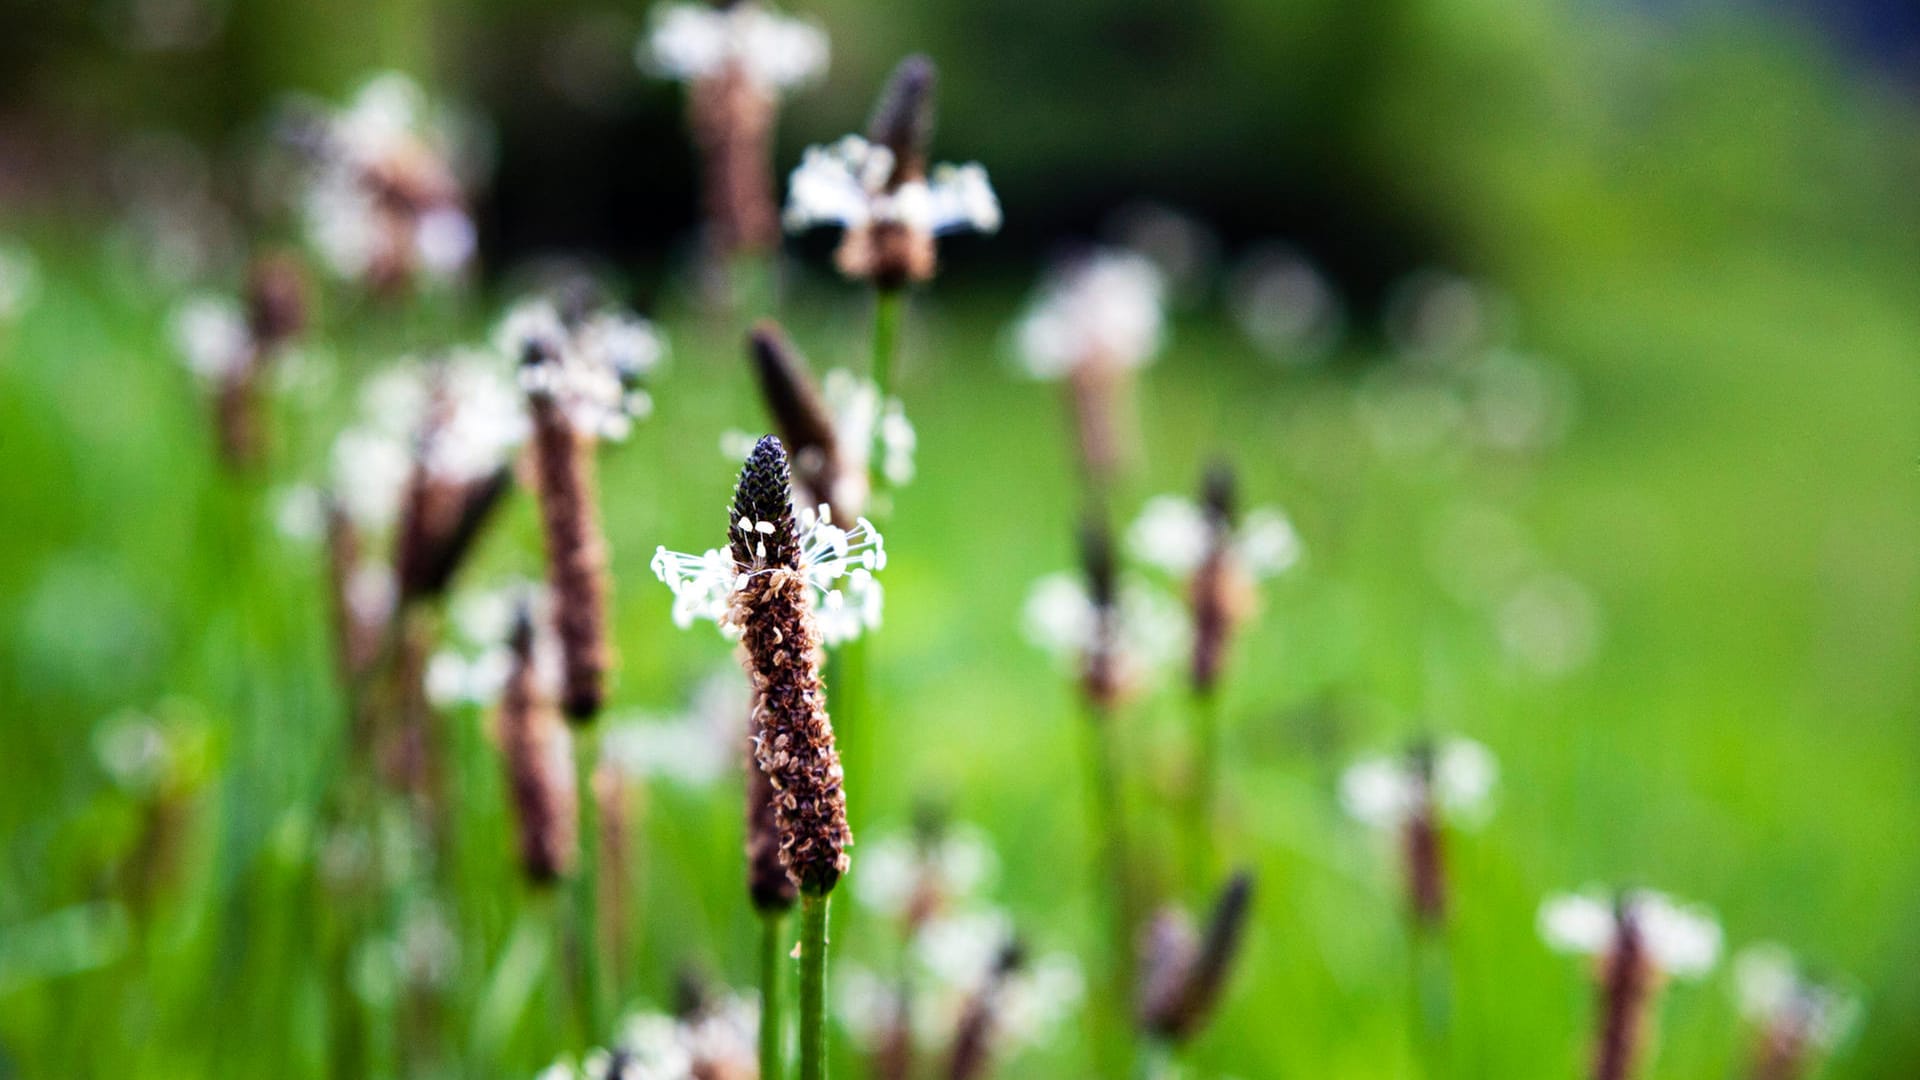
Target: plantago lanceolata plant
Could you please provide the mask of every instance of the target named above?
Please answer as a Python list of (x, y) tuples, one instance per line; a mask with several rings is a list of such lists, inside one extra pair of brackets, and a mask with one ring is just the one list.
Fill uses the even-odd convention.
[(1143, 941), (1138, 1002), (1138, 1022), (1150, 1041), (1149, 1056), (1171, 1051), (1191, 1041), (1213, 1017), (1240, 952), (1251, 908), (1253, 877), (1244, 870), (1234, 876), (1218, 894), (1204, 931), (1197, 931), (1190, 920), (1177, 909), (1162, 910), (1147, 927)]
[(418, 280), (447, 281), (464, 273), (476, 249), (476, 231), (466, 207), (466, 195), (455, 166), (459, 151), (449, 133), (453, 124), (431, 106), (420, 87), (404, 75), (389, 72), (369, 80), (345, 109), (333, 110), (315, 105), (303, 106), (289, 124), (288, 138), (305, 156), (310, 169), (301, 203), (309, 242), (336, 277), (360, 282), (382, 295), (400, 295)]
[(1009, 982), (1026, 963), (1025, 950), (1019, 941), (1013, 940), (1001, 948), (980, 988), (968, 999), (957, 1022), (948, 1057), (945, 1075), (949, 1080), (979, 1080), (989, 1074), (993, 1063), (993, 1040), (998, 1013)]
[(305, 280), (299, 264), (287, 256), (267, 256), (256, 261), (250, 271), (243, 310), (224, 297), (204, 296), (186, 302), (174, 315), (172, 328), (176, 347), (189, 367), (212, 391), (215, 424), (223, 461), (237, 470), (256, 466), (266, 449), (266, 420), (262, 394), (274, 364), (304, 329), (308, 313)]
[(606, 543), (600, 527), (594, 476), (594, 451), (599, 440), (625, 438), (634, 418), (650, 412), (651, 402), (639, 385), (664, 358), (665, 345), (646, 321), (615, 312), (561, 314), (549, 303), (535, 300), (518, 307), (501, 327), (501, 347), (518, 361), (532, 421), (532, 459), (563, 661), (562, 707), (572, 721), (587, 722), (601, 709), (612, 659), (606, 631)]
[(815, 24), (779, 15), (754, 0), (717, 0), (711, 3), (670, 3), (655, 9), (652, 28), (638, 51), (643, 66), (689, 84), (689, 126), (701, 162), (705, 210), (711, 248), (722, 261), (737, 256), (764, 256), (776, 250), (781, 233), (771, 170), (772, 140), (779, 95), (818, 79), (828, 64), (828, 38)]
[(1189, 875), (1199, 881), (1213, 876), (1213, 829), (1219, 777), (1219, 680), (1233, 632), (1256, 608), (1255, 580), (1291, 567), (1300, 557), (1300, 543), (1289, 522), (1276, 511), (1262, 508), (1242, 517), (1231, 467), (1219, 462), (1207, 471), (1199, 504), (1168, 494), (1151, 499), (1128, 533), (1129, 548), (1136, 558), (1185, 579), (1191, 614), (1190, 683), (1193, 695), (1193, 732), (1185, 820)]
[(916, 55), (901, 62), (881, 96), (866, 138), (851, 135), (830, 146), (809, 148), (790, 179), (785, 221), (790, 232), (836, 224), (845, 230), (836, 261), (843, 275), (868, 282), (881, 292), (896, 292), (908, 284), (927, 280), (934, 274), (936, 237), (961, 231), (996, 232), (1001, 220), (999, 203), (980, 164), (929, 166), (935, 71), (931, 60)]
[(1862, 1006), (1855, 994), (1833, 981), (1808, 976), (1782, 946), (1761, 943), (1742, 950), (1734, 959), (1735, 987), (1741, 1012), (1755, 1029), (1748, 1080), (1801, 1080), (1812, 1075), (1827, 1055), (1847, 1037), (1857, 1023)]
[(1717, 962), (1721, 944), (1721, 929), (1709, 914), (1697, 909), (1682, 907), (1658, 892), (1632, 889), (1609, 898), (1594, 894), (1549, 898), (1540, 911), (1540, 930), (1550, 945), (1559, 950), (1592, 956), (1596, 959), (1597, 1023), (1591, 1070), (1592, 1080), (1625, 1080), (1636, 1075), (1650, 1041), (1657, 994), (1665, 979), (1703, 976)]
[[(612, 654), (607, 632), (607, 548), (600, 524), (593, 458), (600, 439), (624, 439), (635, 417), (650, 412), (651, 401), (639, 384), (664, 360), (665, 344), (646, 321), (620, 312), (569, 310), (564, 318), (551, 304), (537, 300), (522, 304), (507, 318), (500, 331), (501, 349), (517, 360), (531, 418), (532, 463), (547, 558), (547, 574), (561, 659), (561, 707), (570, 720), (584, 726), (603, 707)], [(577, 898), (581, 977), (582, 1027), (590, 1040), (602, 1031), (602, 984), (598, 953), (600, 940), (597, 805), (592, 795), (595, 771), (595, 739), (584, 732), (574, 745), (581, 862)]]
[(907, 285), (931, 280), (937, 265), (936, 237), (959, 232), (995, 233), (1001, 224), (1001, 206), (980, 164), (929, 166), (936, 74), (931, 59), (911, 55), (898, 66), (876, 105), (867, 138), (851, 135), (828, 147), (810, 147), (791, 176), (784, 218), (787, 230), (798, 232), (820, 225), (837, 225), (844, 230), (835, 261), (843, 275), (870, 283), (876, 295), (871, 377), (884, 397), (892, 392), (894, 362), (898, 347), (901, 294)]
[(514, 810), (521, 864), (529, 882), (546, 885), (562, 877), (572, 867), (576, 846), (576, 799), (583, 795), (576, 791), (569, 732), (552, 705), (547, 684), (551, 671), (542, 672), (536, 617), (525, 604), (516, 615), (509, 645), (512, 665), (499, 704), (499, 733)]
[(1448, 900), (1442, 833), (1446, 822), (1475, 823), (1482, 818), (1498, 772), (1495, 761), (1486, 748), (1470, 740), (1450, 737), (1439, 742), (1421, 740), (1399, 755), (1365, 759), (1349, 767), (1341, 778), (1341, 798), (1346, 809), (1356, 820), (1397, 835), (1403, 855), (1408, 911), (1419, 926), (1437, 929), (1444, 924)]
[(1088, 481), (1096, 491), (1105, 491), (1137, 454), (1139, 444), (1130, 391), (1132, 371), (1152, 361), (1159, 350), (1163, 335), (1165, 285), (1158, 269), (1146, 257), (1128, 252), (1101, 250), (1073, 259), (1052, 271), (1017, 328), (1016, 342), (1023, 368), (1033, 378), (1065, 383), (1076, 426), (1078, 454)]
[(741, 582), (732, 599), (731, 622), (741, 630), (743, 649), (757, 704), (756, 759), (770, 781), (781, 858), (801, 895), (802, 910), (799, 1077), (809, 1080), (825, 1077), (825, 998), (828, 897), (848, 866), (847, 847), (851, 844), (839, 761), (820, 677), (820, 645), (813, 623), (811, 588), (802, 566), (803, 549), (794, 513), (788, 462), (778, 438), (763, 438), (743, 467), (730, 516), (730, 551)]

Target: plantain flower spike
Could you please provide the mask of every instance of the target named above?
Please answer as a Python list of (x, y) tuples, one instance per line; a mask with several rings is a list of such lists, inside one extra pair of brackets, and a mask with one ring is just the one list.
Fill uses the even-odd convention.
[(740, 628), (746, 665), (755, 695), (756, 759), (772, 785), (772, 803), (781, 859), (799, 890), (816, 896), (830, 892), (847, 869), (851, 835), (847, 824), (843, 778), (821, 678), (821, 649), (812, 609), (812, 591), (802, 563), (803, 551), (793, 507), (789, 463), (780, 439), (770, 435), (758, 441), (741, 472), (730, 514), (729, 551), (741, 581), (732, 598), (731, 622)]

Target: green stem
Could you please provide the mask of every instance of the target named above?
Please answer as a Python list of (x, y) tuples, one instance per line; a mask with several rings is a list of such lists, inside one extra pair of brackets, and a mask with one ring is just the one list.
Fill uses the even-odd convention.
[(761, 926), (760, 961), (759, 1080), (780, 1080), (783, 1075), (782, 1043), (783, 1001), (780, 978), (783, 958), (782, 911), (765, 911), (760, 913)]
[(1174, 1055), (1173, 1046), (1164, 1040), (1150, 1037), (1143, 1045), (1135, 1063), (1134, 1073), (1136, 1080), (1162, 1080), (1171, 1074)]
[(1118, 1075), (1110, 1056), (1124, 1054), (1133, 981), (1133, 930), (1135, 919), (1125, 818), (1114, 748), (1113, 715), (1109, 710), (1090, 704), (1083, 724), (1091, 828), (1099, 851), (1093, 862), (1093, 893), (1107, 917), (1109, 960), (1104, 1023), (1095, 1029), (1096, 1052), (1102, 1059), (1101, 1075)]
[(900, 323), (904, 292), (900, 290), (876, 291), (873, 333), (873, 351), (870, 375), (877, 387), (883, 402), (892, 394), (893, 370), (897, 356)]
[(821, 893), (803, 892), (801, 898), (800, 982), (799, 993), (799, 1080), (824, 1080), (827, 1075), (826, 1024), (826, 991), (829, 895)]
[(597, 739), (591, 729), (577, 727), (574, 731), (574, 753), (578, 826), (576, 842), (580, 867), (575, 882), (575, 947), (578, 953), (578, 1016), (583, 1047), (590, 1047), (607, 1034), (603, 1009), (598, 910), (598, 823), (593, 781)]
[(1426, 926), (1416, 922), (1412, 931), (1412, 942), (1410, 994), (1418, 1056), (1422, 1066), (1422, 1075), (1431, 1080), (1439, 1080), (1449, 1075), (1451, 1054), (1449, 1045), (1451, 1002), (1450, 969), (1444, 932), (1438, 927)]
[(1192, 773), (1186, 817), (1186, 850), (1189, 861), (1189, 881), (1204, 889), (1215, 877), (1214, 819), (1219, 777), (1219, 708), (1217, 692), (1210, 690), (1195, 691), (1192, 700)]

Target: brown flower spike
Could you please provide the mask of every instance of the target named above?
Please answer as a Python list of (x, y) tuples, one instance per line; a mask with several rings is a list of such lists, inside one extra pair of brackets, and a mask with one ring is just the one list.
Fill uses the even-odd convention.
[(1424, 925), (1438, 926), (1444, 923), (1447, 901), (1443, 840), (1439, 822), (1439, 810), (1434, 792), (1435, 750), (1431, 743), (1421, 742), (1410, 750), (1410, 771), (1417, 784), (1417, 800), (1406, 817), (1401, 838), (1404, 850), (1410, 906), (1415, 917)]
[[(607, 633), (607, 555), (595, 499), (593, 439), (571, 421), (561, 403), (552, 394), (535, 392), (528, 394), (532, 424), (532, 456), (548, 564), (548, 577), (555, 607), (555, 629), (563, 656), (561, 704), (566, 715), (575, 722), (590, 722), (604, 704), (606, 675), (612, 663)], [(546, 345), (534, 343), (522, 363), (537, 364), (548, 359), (538, 353)]]
[[(882, 93), (869, 124), (868, 140), (893, 153), (893, 168), (883, 190), (890, 195), (908, 182), (926, 179), (928, 168), (928, 151), (932, 135), (937, 68), (927, 56), (915, 54), (904, 59), (894, 71)], [(837, 264), (846, 276), (869, 279), (882, 292), (897, 291), (910, 283), (928, 281), (935, 273), (937, 257), (935, 238), (931, 232), (894, 220), (883, 220), (848, 230), (836, 255)]]
[(535, 653), (535, 624), (525, 609), (518, 614), (511, 638), (512, 667), (499, 704), (499, 732), (516, 819), (518, 845), (523, 868), (529, 880), (540, 885), (559, 879), (570, 866), (576, 839), (577, 793), (568, 745), (569, 736), (542, 693)]
[(1007, 943), (998, 954), (985, 982), (968, 1000), (960, 1016), (952, 1042), (946, 1075), (949, 1080), (979, 1080), (990, 1073), (993, 1062), (993, 1040), (1002, 999), (1009, 981), (1024, 965), (1025, 953), (1021, 943), (1015, 940)]
[(285, 255), (269, 255), (256, 260), (249, 272), (246, 300), (248, 331), (247, 353), (243, 362), (223, 377), (215, 391), (214, 411), (223, 459), (234, 468), (247, 468), (258, 464), (267, 447), (267, 417), (262, 400), (263, 383), (273, 364), (305, 327), (307, 304), (304, 277), (297, 261)]
[(402, 501), (396, 551), (396, 578), (402, 604), (443, 595), (490, 516), (511, 486), (511, 473), (505, 466), (471, 480), (449, 480), (439, 476), (428, 465), (435, 443), (444, 437), (453, 407), (444, 367), (436, 367), (429, 383), (429, 407), (415, 440), (414, 461)]
[(1083, 570), (1086, 576), (1087, 592), (1095, 618), (1094, 636), (1083, 659), (1082, 686), (1088, 701), (1102, 710), (1111, 710), (1119, 704), (1125, 692), (1119, 645), (1120, 619), (1118, 604), (1116, 558), (1111, 537), (1105, 524), (1097, 516), (1089, 515), (1082, 525), (1080, 539)]
[(741, 630), (746, 666), (756, 697), (757, 759), (770, 783), (781, 858), (799, 890), (816, 896), (830, 892), (850, 864), (845, 850), (851, 843), (842, 788), (843, 776), (820, 676), (821, 656), (806, 580), (802, 572), (787, 457), (779, 438), (769, 435), (758, 441), (741, 472), (730, 514), (730, 545), (735, 567), (746, 578), (734, 595), (729, 619)]
[(1194, 574), (1190, 587), (1194, 626), (1191, 678), (1195, 692), (1208, 695), (1216, 689), (1231, 633), (1248, 612), (1251, 593), (1244, 569), (1237, 563), (1232, 546), (1237, 515), (1235, 481), (1231, 467), (1221, 461), (1208, 470), (1203, 485), (1203, 505), (1209, 536), (1207, 553)]
[(1144, 947), (1140, 1010), (1141, 1026), (1152, 1036), (1171, 1043), (1185, 1042), (1197, 1034), (1213, 1015), (1240, 949), (1250, 911), (1253, 881), (1245, 870), (1234, 876), (1218, 897), (1203, 937), (1198, 935), (1178, 912), (1163, 912), (1150, 926)]
[(763, 254), (778, 247), (780, 231), (770, 168), (776, 102), (736, 61), (715, 74), (694, 82), (689, 97), (689, 124), (701, 160), (705, 207), (714, 251), (723, 259), (740, 254)]
[(777, 425), (789, 453), (797, 499), (805, 499), (804, 505), (828, 504), (836, 525), (850, 530), (865, 507), (868, 483), (862, 471), (848, 469), (835, 431), (834, 420), (808, 370), (806, 362), (776, 322), (763, 319), (749, 335), (749, 352), (767, 407)]
[(1600, 1031), (1594, 1053), (1593, 1080), (1627, 1080), (1633, 1073), (1643, 1045), (1657, 973), (1631, 899), (1623, 896), (1615, 905), (1616, 929), (1613, 946), (1603, 961), (1600, 984)]

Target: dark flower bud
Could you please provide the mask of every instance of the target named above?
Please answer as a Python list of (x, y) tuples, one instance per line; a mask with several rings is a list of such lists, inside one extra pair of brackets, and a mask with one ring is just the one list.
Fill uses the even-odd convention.
[(904, 183), (925, 178), (933, 129), (937, 70), (931, 59), (920, 53), (907, 57), (896, 67), (877, 102), (869, 123), (868, 140), (891, 151), (894, 156), (894, 167), (887, 186), (890, 191)]

